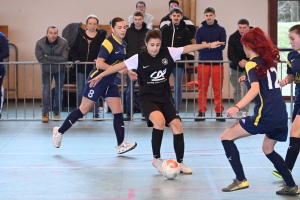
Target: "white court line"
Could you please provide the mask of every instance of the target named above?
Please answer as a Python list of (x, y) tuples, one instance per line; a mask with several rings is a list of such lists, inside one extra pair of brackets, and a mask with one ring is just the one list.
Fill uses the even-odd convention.
[[(137, 155), (152, 155), (152, 153), (129, 153), (125, 155), (122, 155), (114, 153), (58, 153), (25, 153), (21, 152), (23, 153), (0, 153), (0, 155), (55, 155), (53, 156), (60, 155), (109, 155), (124, 156), (128, 155), (132, 156)], [(183, 154), (188, 155), (223, 155), (225, 154), (223, 151), (219, 153), (192, 153), (186, 152)], [(251, 153), (246, 152), (244, 153), (239, 153), (242, 154), (261, 155), (261, 154), (265, 155), (264, 154), (263, 152), (255, 153), (249, 152)], [(161, 154), (168, 155), (172, 155), (175, 153), (173, 152), (169, 152), (167, 153), (163, 152)], [(204, 150), (200, 150), (198, 151), (202, 151)], [(218, 151), (217, 149), (216, 151)]]
[[(70, 167), (23, 167), (15, 166), (12, 166), (8, 167), (0, 167), (0, 169), (120, 169), (124, 170), (141, 169), (155, 169), (151, 166), (152, 167), (127, 167), (123, 166), (119, 167), (106, 167), (96, 166), (90, 167), (92, 166), (82, 167), (76, 167), (78, 166)], [(227, 166), (229, 167), (191, 167), (194, 169), (232, 169), (231, 166)], [(273, 166), (267, 167), (258, 166), (256, 167), (245, 167), (243, 166), (244, 169), (274, 169), (274, 167)], [(297, 168), (297, 169), (300, 168), (300, 167), (294, 167), (294, 169)]]

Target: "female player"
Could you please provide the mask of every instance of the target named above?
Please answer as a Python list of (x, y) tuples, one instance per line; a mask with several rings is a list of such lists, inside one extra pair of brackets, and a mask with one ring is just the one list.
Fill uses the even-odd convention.
[[(83, 95), (81, 104), (79, 108), (71, 112), (64, 122), (62, 126), (53, 128), (53, 135), (52, 142), (55, 147), (59, 148), (61, 144), (63, 134), (80, 118), (87, 114), (93, 107), (95, 103), (101, 95), (105, 99), (112, 112), (114, 116), (113, 123), (114, 128), (117, 139), (117, 153), (120, 154), (124, 153), (133, 149), (137, 146), (136, 142), (132, 142), (132, 143), (124, 141), (124, 127), (123, 114), (121, 105), (120, 94), (117, 86), (114, 82), (116, 76), (116, 72), (101, 81), (95, 88), (89, 87), (89, 83), (86, 84)], [(97, 69), (94, 69), (89, 75), (88, 80), (96, 76), (112, 65), (123, 61), (126, 55), (125, 49), (126, 45), (123, 40), (126, 32), (126, 23), (122, 18), (116, 17), (111, 22), (112, 35), (105, 39), (101, 46), (96, 63)]]
[[(107, 31), (103, 29), (97, 29), (97, 25), (100, 23), (96, 15), (90, 14), (86, 20), (87, 28), (86, 30), (79, 28), (73, 45), (70, 50), (71, 55), (74, 63), (87, 62), (94, 62), (97, 58), (101, 44), (106, 38)], [(77, 70), (76, 69), (77, 75), (76, 79), (77, 85), (77, 98), (78, 102), (77, 106), (81, 104), (82, 95), (84, 90), (86, 80), (88, 75), (94, 68), (93, 64), (76, 64)], [(93, 118), (99, 118), (99, 102), (100, 101), (96, 100), (93, 112)]]
[(179, 117), (171, 100), (171, 91), (169, 83), (169, 77), (173, 69), (176, 60), (180, 59), (182, 54), (184, 54), (205, 48), (215, 48), (225, 43), (217, 42), (206, 44), (200, 44), (190, 45), (178, 48), (166, 47), (161, 49), (161, 36), (159, 30), (151, 30), (146, 34), (145, 41), (147, 51), (142, 53), (136, 54), (125, 61), (110, 68), (90, 81), (90, 87), (97, 87), (97, 83), (101, 80), (105, 79), (107, 75), (114, 73), (127, 67), (130, 70), (137, 70), (137, 74), (131, 71), (129, 73), (131, 80), (136, 80), (138, 74), (140, 87), (139, 96), (140, 107), (147, 121), (149, 127), (153, 126), (152, 135), (153, 166), (157, 168), (158, 172), (162, 173), (162, 164), (163, 160), (161, 159), (160, 150), (163, 136), (164, 128), (166, 124), (170, 127), (173, 133), (173, 143), (177, 161), (180, 165), (181, 169), (181, 173), (191, 174), (192, 170), (183, 164), (184, 150), (184, 139), (182, 126)]
[[(289, 83), (293, 81), (296, 85), (295, 90), (295, 95), (294, 108), (292, 118), (293, 123), (291, 127), (290, 134), (290, 141), (285, 160), (285, 162), (289, 170), (292, 171), (293, 168), (298, 156), (300, 148), (300, 91), (300, 56), (299, 52), (300, 48), (300, 24), (294, 26), (289, 29), (289, 37), (290, 43), (293, 49), (288, 55), (288, 59), (287, 63), (288, 65), (287, 72), (287, 76), (280, 82), (280, 86), (284, 86)], [(273, 171), (272, 173), (279, 178), (282, 178), (281, 174), (277, 171)]]
[(272, 162), (274, 166), (282, 176), (286, 183), (285, 187), (275, 193), (282, 195), (298, 195), (300, 192), (293, 178), (281, 156), (275, 152), (274, 147), (277, 141), (281, 142), (286, 141), (288, 129), (287, 124), (287, 117), (286, 106), (281, 94), (280, 87), (275, 66), (274, 60), (279, 61), (279, 54), (277, 49), (266, 34), (259, 28), (253, 28), (242, 36), (241, 41), (243, 45), (246, 56), (250, 59), (246, 64), (245, 68), (247, 73), (247, 80), (245, 75), (241, 77), (239, 81), (245, 81), (249, 90), (245, 97), (233, 107), (227, 109), (227, 117), (234, 117), (238, 111), (249, 103), (254, 99), (255, 104), (253, 116), (249, 116), (241, 119), (225, 130), (221, 136), (222, 143), (227, 157), (236, 175), (232, 184), (222, 189), (222, 191), (227, 192), (248, 188), (249, 184), (245, 176), (241, 162), (239, 152), (234, 142), (236, 139), (258, 134), (265, 134), (264, 140), (262, 146), (263, 151), (268, 159)]

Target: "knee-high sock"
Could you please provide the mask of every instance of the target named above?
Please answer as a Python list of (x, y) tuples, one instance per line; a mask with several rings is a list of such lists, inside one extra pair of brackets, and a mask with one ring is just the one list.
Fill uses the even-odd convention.
[(182, 132), (181, 134), (177, 134), (175, 135), (174, 133), (173, 138), (173, 143), (176, 156), (178, 164), (179, 162), (180, 164), (183, 160), (184, 154), (184, 137)]
[(156, 158), (161, 158), (160, 151), (163, 135), (164, 130), (160, 130), (153, 128), (152, 133), (152, 139), (151, 141), (152, 145), (153, 157)]
[(125, 129), (124, 124), (123, 113), (116, 113), (118, 114), (114, 114), (113, 124), (117, 140), (118, 146), (124, 141), (124, 135)]
[(293, 168), (298, 156), (300, 148), (300, 138), (292, 137), (290, 137), (290, 141), (286, 156), (285, 158), (285, 162), (288, 168), (288, 169), (292, 171)]
[(65, 120), (62, 125), (58, 130), (59, 132), (63, 134), (64, 133), (74, 124), (75, 124), (78, 119), (83, 117), (84, 116), (80, 110), (79, 109), (75, 109), (77, 110), (72, 111)]
[(277, 171), (280, 173), (287, 185), (287, 186), (292, 187), (296, 186), (295, 185), (295, 183), (291, 174), (287, 167), (287, 166), (283, 159), (277, 152), (274, 151), (267, 155), (266, 155), (268, 159), (272, 162)]
[(232, 167), (232, 168), (236, 175), (236, 180), (237, 178), (240, 182), (241, 181), (245, 179), (245, 175), (243, 169), (242, 162), (241, 164), (239, 152), (234, 142), (235, 141), (226, 140), (222, 140), (223, 148), (224, 146), (225, 153)]

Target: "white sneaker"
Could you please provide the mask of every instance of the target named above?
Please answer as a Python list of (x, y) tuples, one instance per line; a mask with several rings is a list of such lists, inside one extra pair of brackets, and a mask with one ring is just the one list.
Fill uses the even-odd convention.
[(152, 165), (157, 169), (159, 173), (162, 173), (163, 171), (162, 166), (163, 160), (160, 158), (155, 159), (157, 158), (153, 158)]
[(192, 174), (192, 170), (189, 168), (182, 162), (183, 163), (179, 163), (180, 165), (180, 173), (188, 174)]
[(117, 149), (117, 154), (122, 154), (132, 150), (137, 146), (137, 143), (135, 142), (131, 142), (133, 143), (129, 142), (123, 141), (123, 143), (116, 147)]
[(56, 125), (53, 129), (53, 133), (52, 142), (55, 147), (58, 148), (60, 147), (62, 140), (63, 134), (59, 133), (58, 131), (59, 127), (57, 126)]

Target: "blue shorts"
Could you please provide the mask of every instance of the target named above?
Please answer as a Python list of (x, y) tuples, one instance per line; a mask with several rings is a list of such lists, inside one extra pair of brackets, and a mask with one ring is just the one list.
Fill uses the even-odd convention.
[(248, 116), (239, 120), (239, 123), (243, 129), (247, 132), (252, 135), (260, 134), (264, 134), (270, 139), (278, 141), (283, 142), (287, 140), (288, 131), (287, 120), (283, 120), (282, 122), (270, 124), (271, 123), (265, 124), (267, 123), (258, 123), (258, 125), (254, 125), (254, 119), (252, 116)]
[(149, 120), (149, 115), (154, 111), (160, 111), (163, 115), (166, 121), (166, 125), (168, 128), (168, 124), (173, 120), (176, 118), (180, 119), (179, 115), (178, 115), (176, 110), (172, 102), (170, 101), (166, 103), (162, 103), (150, 101), (140, 101), (140, 107), (142, 112), (146, 119), (148, 127), (153, 127), (153, 123)]
[(83, 96), (88, 99), (94, 102), (96, 102), (99, 98), (101, 95), (103, 99), (110, 97), (119, 97), (120, 99), (120, 93), (118, 87), (119, 86), (115, 83), (110, 84), (106, 83), (100, 81), (95, 87), (91, 88), (89, 87), (89, 83), (87, 82), (84, 89)]

